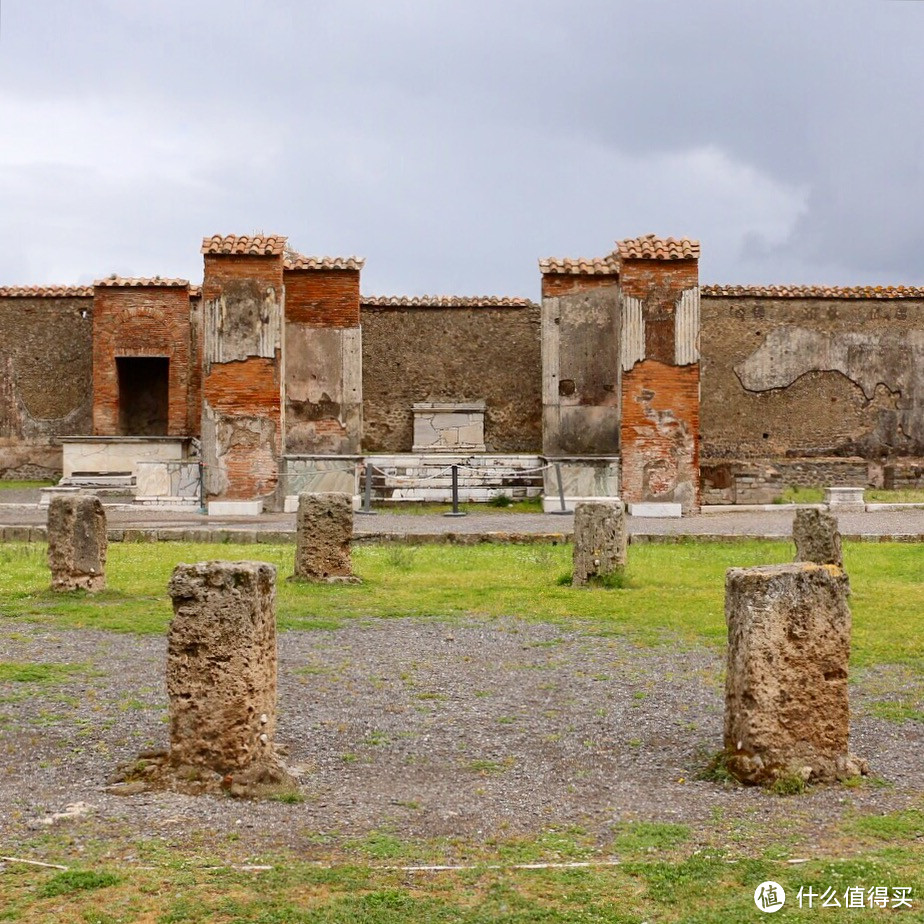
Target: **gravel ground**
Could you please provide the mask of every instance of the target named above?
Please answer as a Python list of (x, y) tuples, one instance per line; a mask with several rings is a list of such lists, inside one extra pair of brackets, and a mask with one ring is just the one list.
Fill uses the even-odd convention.
[(279, 743), (288, 748), (288, 764), (300, 772), (302, 801), (292, 804), (150, 792), (127, 796), (107, 792), (107, 779), (119, 763), (167, 742), (164, 638), (53, 629), (8, 619), (0, 622), (0, 661), (78, 664), (82, 669), (54, 683), (0, 683), (0, 840), (6, 853), (25, 847), (47, 828), (42, 820), (78, 801), (93, 807), (87, 816), (58, 823), (78, 845), (87, 838), (109, 838), (117, 855), (131, 856), (139, 837), (160, 838), (172, 845), (252, 856), (289, 847), (306, 857), (329, 856), (336, 844), (380, 830), (408, 838), (456, 837), (476, 843), (577, 824), (605, 844), (621, 821), (654, 820), (689, 824), (697, 841), (751, 853), (762, 843), (795, 835), (806, 855), (838, 849), (838, 823), (859, 813), (877, 814), (920, 803), (924, 790), (924, 722), (891, 723), (866, 714), (869, 702), (902, 693), (922, 701), (922, 678), (890, 667), (852, 676), (852, 752), (866, 758), (885, 785), (818, 788), (792, 799), (694, 778), (708, 756), (722, 746), (722, 653), (707, 648), (637, 648), (618, 638), (572, 634), (554, 626), (511, 621), (444, 623), (419, 620), (356, 621), (336, 631), (288, 632), (279, 636)]

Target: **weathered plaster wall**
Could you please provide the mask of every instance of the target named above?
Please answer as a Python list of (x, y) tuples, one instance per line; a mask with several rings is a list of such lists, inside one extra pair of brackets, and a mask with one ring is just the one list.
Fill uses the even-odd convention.
[(206, 254), (202, 300), (203, 322), (202, 445), (208, 495), (213, 498), (251, 500), (273, 496), (277, 484), (282, 444), (282, 368), (283, 268), (281, 255)]
[(167, 428), (164, 435), (176, 436), (197, 435), (199, 431), (199, 413), (190, 406), (191, 357), (195, 360), (195, 347), (191, 339), (189, 286), (117, 286), (105, 283), (96, 286), (94, 297), (93, 350), (93, 431), (96, 435), (109, 436), (122, 435), (120, 424), (120, 395), (116, 359), (128, 357), (165, 357), (169, 360)]
[(617, 276), (613, 275), (582, 275), (544, 274), (542, 285), (543, 452), (549, 455), (613, 455), (618, 452), (620, 411), (619, 391), (620, 320)]
[(322, 453), (359, 454), (363, 427), (359, 270), (311, 269), (285, 272), (285, 365), (286, 369), (285, 452), (291, 454)]
[(488, 452), (538, 452), (541, 448), (541, 383), (539, 306), (531, 303), (521, 306), (385, 306), (362, 303), (362, 361), (364, 420), (363, 450), (370, 452), (410, 452), (413, 442), (413, 404), (428, 401), (474, 401), (485, 400), (485, 444)]
[(84, 288), (82, 296), (71, 294), (55, 297), (11, 297), (0, 294), (0, 478), (50, 477), (62, 470), (59, 437), (91, 433), (92, 379), (92, 290)]
[(871, 460), (924, 455), (924, 299), (883, 299), (724, 297), (702, 296), (702, 456), (711, 459), (857, 456)]

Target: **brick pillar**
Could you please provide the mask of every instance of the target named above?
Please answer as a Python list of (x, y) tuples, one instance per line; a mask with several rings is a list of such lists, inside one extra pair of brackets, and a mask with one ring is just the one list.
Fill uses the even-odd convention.
[(298, 256), (285, 261), (286, 303), (285, 308), (286, 402), (285, 452), (292, 454), (360, 454), (362, 439), (362, 361), (360, 315), (360, 271), (365, 261), (357, 258), (319, 258)]
[(699, 303), (698, 270), (699, 242), (687, 240), (661, 239), (650, 236), (619, 242), (621, 329), (621, 495), (627, 502), (680, 502), (685, 513), (699, 508)]
[(274, 502), (282, 449), (284, 419), (282, 333), (284, 292), (283, 267), (284, 237), (214, 237), (203, 240), (204, 278), (202, 294), (203, 362), (202, 389), (202, 449), (206, 470), (206, 488), (209, 500)]

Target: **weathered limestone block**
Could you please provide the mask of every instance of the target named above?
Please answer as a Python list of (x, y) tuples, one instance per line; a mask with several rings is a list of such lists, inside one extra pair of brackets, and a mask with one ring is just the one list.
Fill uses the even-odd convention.
[(796, 548), (796, 561), (807, 561), (822, 564), (831, 564), (843, 567), (841, 540), (836, 517), (825, 511), (814, 509), (804, 509), (796, 511), (792, 533)]
[(170, 739), (169, 766), (182, 777), (233, 786), (280, 782), (287, 776), (274, 751), (277, 675), (275, 600), (276, 568), (263, 562), (212, 562), (177, 565), (169, 585), (175, 613), (168, 632), (167, 685), (170, 708)]
[(627, 542), (624, 504), (619, 500), (579, 503), (575, 509), (574, 530), (572, 586), (583, 586), (596, 578), (603, 578), (621, 572), (625, 567), (627, 559)]
[(81, 588), (90, 591), (101, 591), (105, 585), (105, 568), (107, 553), (107, 534), (106, 517), (101, 501), (94, 495), (54, 497), (49, 504), (47, 525), (48, 557), (53, 590), (67, 591)]
[(828, 781), (866, 771), (865, 763), (848, 756), (848, 664), (852, 618), (847, 604), (848, 584), (846, 574), (838, 567), (806, 562), (727, 571), (725, 612), (729, 639), (724, 737), (727, 768), (734, 776), (747, 783), (771, 783), (782, 776), (799, 776), (806, 781)]
[(295, 579), (335, 582), (353, 582), (358, 580), (352, 574), (350, 547), (353, 530), (352, 497), (348, 493), (299, 494), (296, 530)]

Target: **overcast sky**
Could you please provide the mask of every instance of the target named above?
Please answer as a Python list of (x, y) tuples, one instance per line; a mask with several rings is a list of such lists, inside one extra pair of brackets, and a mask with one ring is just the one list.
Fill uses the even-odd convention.
[(703, 283), (924, 284), (924, 120), (919, 94), (924, 83), (924, 3), (907, 0), (445, 0), (0, 0), (0, 285), (90, 282), (107, 274), (180, 276), (202, 281), (201, 237), (216, 234), (282, 233), (305, 255), (364, 255), (364, 294), (497, 294), (539, 297), (539, 257), (603, 255), (621, 238), (647, 233), (700, 238)]

